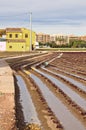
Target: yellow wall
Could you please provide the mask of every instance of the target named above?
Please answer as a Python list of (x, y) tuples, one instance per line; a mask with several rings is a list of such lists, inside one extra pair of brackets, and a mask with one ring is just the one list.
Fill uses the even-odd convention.
[[(22, 28), (23, 38), (25, 41), (26, 39), (26, 51), (28, 51), (30, 47), (30, 31), (24, 28)], [(25, 37), (26, 33), (28, 37)]]
[[(7, 32), (6, 37), (6, 39), (18, 39), (22, 39), (22, 33), (18, 33), (19, 32), (15, 33), (16, 32), (9, 33), (11, 32)], [(10, 37), (10, 34), (12, 34), (12, 37)], [(18, 38), (15, 36), (17, 34), (18, 36)]]
[[(27, 51), (29, 47), (30, 49), (30, 30), (23, 28), (22, 29), (23, 35), (23, 39), (27, 40), (26, 41), (26, 49)], [(32, 43), (33, 47), (35, 47), (36, 37), (36, 33), (32, 31)], [(29, 37), (25, 38), (25, 34), (29, 35), (27, 36)]]
[(16, 42), (7, 42), (6, 46), (6, 50), (9, 51), (25, 51), (25, 43), (23, 41), (22, 43), (18, 42), (14, 43)]

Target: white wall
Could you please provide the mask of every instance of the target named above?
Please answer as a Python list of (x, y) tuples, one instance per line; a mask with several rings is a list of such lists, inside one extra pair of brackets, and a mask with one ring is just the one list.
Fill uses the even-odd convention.
[(35, 42), (35, 49), (38, 49), (39, 47), (39, 43), (37, 42)]
[(6, 41), (0, 41), (0, 51), (6, 51)]

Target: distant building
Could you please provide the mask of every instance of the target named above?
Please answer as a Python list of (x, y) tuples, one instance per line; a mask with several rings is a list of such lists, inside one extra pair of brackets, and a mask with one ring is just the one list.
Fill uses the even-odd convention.
[(81, 35), (80, 40), (86, 41), (86, 36), (82, 36)]
[(58, 45), (63, 45), (64, 43), (64, 45), (69, 43), (69, 37), (64, 35), (58, 34), (54, 34), (52, 35), (40, 33), (38, 34), (36, 34), (36, 41), (44, 44), (45, 43), (50, 43), (54, 42)]
[(45, 43), (51, 42), (50, 41), (50, 35), (48, 34), (38, 33), (40, 34), (36, 34), (36, 41), (44, 44)]
[(58, 35), (55, 35), (55, 41), (57, 45), (65, 45), (69, 43), (69, 37), (65, 35), (60, 34), (56, 34)]
[(50, 42), (55, 42), (56, 40), (55, 36), (54, 35), (50, 35)]
[(45, 36), (46, 43), (49, 43), (50, 41), (50, 36), (51, 35), (47, 34)]
[(71, 35), (69, 35), (69, 40), (79, 40), (81, 38), (79, 36)]

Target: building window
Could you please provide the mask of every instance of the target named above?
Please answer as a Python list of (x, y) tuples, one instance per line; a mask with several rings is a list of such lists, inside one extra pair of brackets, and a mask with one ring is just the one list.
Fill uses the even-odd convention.
[(9, 46), (9, 48), (12, 48), (12, 46)]
[(15, 38), (18, 38), (18, 34), (15, 34)]
[(9, 34), (9, 37), (12, 38), (12, 34)]
[(25, 38), (28, 38), (28, 34), (25, 34)]

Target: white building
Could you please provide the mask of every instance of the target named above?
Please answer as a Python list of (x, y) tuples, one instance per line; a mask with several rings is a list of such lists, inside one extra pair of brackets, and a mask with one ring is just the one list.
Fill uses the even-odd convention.
[(39, 43), (37, 42), (35, 42), (35, 49), (38, 49), (39, 47)]
[(6, 40), (4, 39), (0, 39), (0, 51), (6, 51)]

